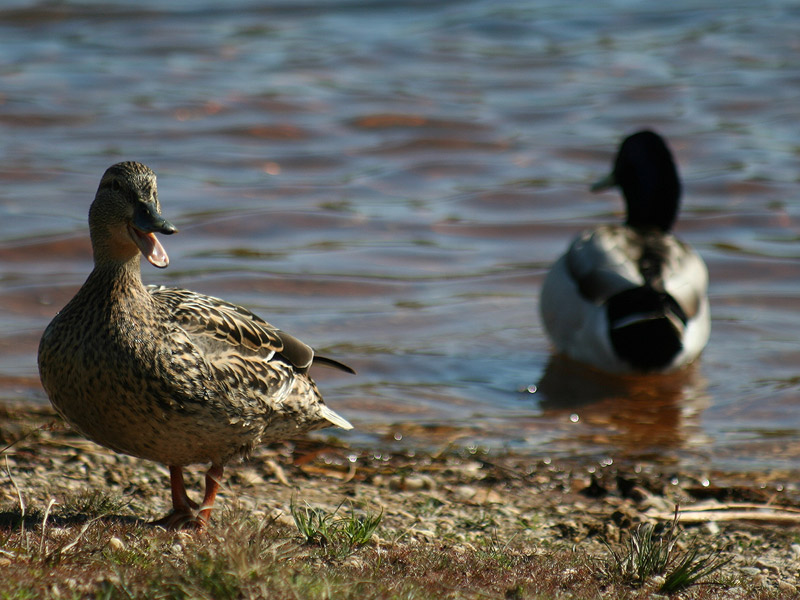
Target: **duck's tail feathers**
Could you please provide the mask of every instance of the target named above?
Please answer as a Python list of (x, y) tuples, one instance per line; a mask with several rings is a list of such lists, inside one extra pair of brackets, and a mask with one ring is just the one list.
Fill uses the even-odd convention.
[(334, 359), (329, 358), (323, 356), (315, 355), (313, 359), (313, 364), (318, 364), (343, 371), (355, 375), (356, 371), (352, 368), (345, 364)]
[(353, 429), (353, 425), (337, 413), (322, 403), (320, 406), (320, 412), (322, 417), (334, 425), (346, 430)]
[(610, 338), (615, 352), (637, 370), (646, 371), (658, 370), (669, 366), (683, 348), (683, 338), (687, 321), (685, 313), (673, 297), (650, 286), (642, 286), (621, 292), (609, 299), (606, 305)]

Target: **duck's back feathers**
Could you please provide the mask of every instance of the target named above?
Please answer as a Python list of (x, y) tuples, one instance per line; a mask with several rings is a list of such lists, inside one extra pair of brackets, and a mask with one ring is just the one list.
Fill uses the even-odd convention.
[[(297, 338), (279, 329), (245, 308), (214, 297), (183, 289), (160, 286), (147, 286), (148, 291), (166, 313), (164, 319), (175, 322), (202, 351), (205, 360), (227, 374), (227, 378), (238, 380), (243, 387), (264, 388), (266, 382), (272, 382), (269, 395), (275, 399), (287, 395), (275, 389), (276, 385), (291, 385), (295, 377), (305, 376), (312, 364), (321, 364), (355, 374), (354, 370), (343, 363), (326, 357), (316, 356), (312, 348)], [(315, 386), (309, 388), (309, 399), (319, 403), (320, 416), (346, 429), (353, 428), (347, 421), (325, 406)]]
[(671, 235), (654, 232), (643, 234), (625, 226), (603, 226), (580, 234), (566, 253), (554, 264), (543, 285), (540, 308), (545, 327), (558, 351), (578, 360), (612, 372), (665, 370), (693, 359), (704, 345), (708, 335), (707, 272), (704, 262), (694, 250)]
[(618, 225), (605, 225), (583, 232), (571, 244), (565, 256), (569, 276), (575, 283), (581, 296), (587, 301), (597, 304), (604, 303), (617, 294), (632, 288), (646, 285), (659, 292), (666, 292), (673, 296), (690, 319), (696, 315), (707, 287), (707, 270), (704, 262), (692, 248), (672, 235), (654, 231), (644, 232)]
[(342, 362), (315, 354), (312, 348), (297, 338), (275, 327), (254, 313), (242, 307), (214, 297), (183, 289), (163, 286), (147, 286), (148, 291), (157, 302), (169, 311), (170, 318), (180, 325), (186, 332), (195, 337), (210, 337), (224, 342), (233, 347), (246, 349), (257, 353), (267, 360), (276, 357), (290, 364), (297, 371), (306, 372), (312, 364), (319, 364), (354, 374), (354, 370)]
[(565, 256), (568, 277), (573, 280), (581, 296), (588, 301), (597, 304), (603, 303), (611, 296), (635, 285), (640, 285), (644, 282), (635, 262), (629, 259), (630, 251), (639, 252), (628, 228), (617, 226), (603, 226), (596, 229), (584, 231), (572, 242)]
[(314, 357), (313, 349), (296, 338), (278, 329), (247, 309), (220, 299), (183, 289), (160, 286), (147, 286), (147, 290), (160, 306), (167, 311), (169, 318), (179, 325), (189, 334), (195, 338), (211, 338), (224, 342), (230, 346), (256, 352), (268, 361), (277, 354), (296, 369), (305, 370), (311, 365)]
[[(194, 346), (199, 348), (205, 361), (227, 381), (236, 383), (242, 393), (251, 390), (280, 402), (289, 395), (297, 377), (308, 379), (307, 372), (311, 365), (316, 363), (334, 367), (350, 373), (355, 373), (349, 366), (329, 358), (316, 356), (312, 348), (297, 338), (279, 329), (245, 308), (214, 297), (183, 289), (160, 286), (147, 286), (147, 291), (161, 308), (163, 320), (174, 322), (189, 338)], [(325, 406), (315, 386), (311, 384), (303, 393), (307, 402), (319, 405), (319, 416), (346, 429), (353, 428), (347, 421)]]
[(544, 325), (557, 351), (575, 359), (612, 372), (669, 370), (693, 361), (706, 344), (710, 329), (707, 293), (708, 276), (705, 264), (697, 253), (669, 232), (677, 216), (681, 190), (675, 163), (664, 140), (652, 131), (641, 131), (624, 140), (615, 159), (612, 173), (593, 187), (595, 191), (619, 185), (626, 200), (627, 217), (624, 225), (604, 225), (581, 233), (548, 273), (543, 286), (540, 306)]

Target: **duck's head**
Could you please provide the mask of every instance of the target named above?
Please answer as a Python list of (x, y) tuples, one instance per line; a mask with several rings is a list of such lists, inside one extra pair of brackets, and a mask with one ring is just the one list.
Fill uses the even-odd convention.
[(126, 263), (137, 257), (140, 251), (153, 266), (164, 268), (168, 266), (169, 259), (163, 247), (156, 237), (155, 233), (171, 234), (177, 232), (177, 228), (162, 217), (157, 192), (156, 175), (149, 167), (137, 162), (121, 162), (108, 168), (104, 174), (89, 212), (90, 231), (96, 262), (107, 261)]
[(617, 186), (621, 189), (627, 205), (627, 217), (626, 224), (631, 227), (649, 229), (656, 228), (663, 231), (670, 231), (677, 217), (681, 193), (681, 186), (676, 166), (671, 153), (664, 140), (660, 135), (648, 130), (644, 130), (627, 137), (622, 143), (616, 156), (612, 173), (593, 185), (591, 191), (598, 191)]

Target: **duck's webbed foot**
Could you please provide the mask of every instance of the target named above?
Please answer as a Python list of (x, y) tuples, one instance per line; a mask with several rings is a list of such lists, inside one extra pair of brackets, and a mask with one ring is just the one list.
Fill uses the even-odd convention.
[(223, 477), (224, 470), (221, 465), (212, 465), (206, 474), (206, 487), (202, 506), (188, 498), (183, 481), (182, 467), (170, 465), (169, 469), (173, 504), (173, 510), (165, 516), (151, 523), (152, 525), (162, 527), (168, 530), (197, 529), (203, 529), (208, 525), (212, 508)]
[(161, 527), (167, 530), (174, 531), (185, 529), (199, 529), (203, 527), (198, 521), (198, 516), (195, 511), (191, 510), (187, 511), (177, 511), (173, 510), (165, 516), (150, 523), (150, 525)]

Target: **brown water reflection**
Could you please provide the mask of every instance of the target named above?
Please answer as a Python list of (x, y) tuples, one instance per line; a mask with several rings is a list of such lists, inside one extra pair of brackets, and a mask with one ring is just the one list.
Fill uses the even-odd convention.
[(549, 361), (535, 392), (545, 417), (567, 416), (573, 421), (580, 421), (588, 425), (588, 431), (576, 434), (585, 444), (615, 448), (630, 457), (658, 457), (662, 452), (703, 443), (699, 414), (711, 404), (706, 389), (707, 383), (696, 364), (676, 373), (642, 376), (614, 376), (597, 371), (557, 355)]

